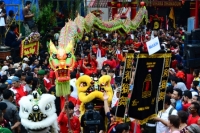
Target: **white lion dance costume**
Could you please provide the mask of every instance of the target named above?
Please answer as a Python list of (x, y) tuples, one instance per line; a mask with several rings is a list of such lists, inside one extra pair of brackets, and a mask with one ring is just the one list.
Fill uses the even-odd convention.
[(58, 133), (59, 128), (58, 127), (56, 110), (54, 101), (56, 97), (50, 94), (44, 94), (40, 95), (37, 91), (33, 91), (32, 95), (25, 96), (21, 98), (19, 102), (20, 108), (19, 117), (20, 115), (22, 125), (27, 129), (28, 133)]

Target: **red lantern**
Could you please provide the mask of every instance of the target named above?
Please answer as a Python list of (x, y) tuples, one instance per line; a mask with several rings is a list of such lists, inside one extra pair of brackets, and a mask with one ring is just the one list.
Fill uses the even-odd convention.
[(117, 8), (121, 8), (121, 3), (117, 3)]
[(143, 1), (141, 1), (140, 4), (141, 7), (145, 6), (145, 2)]

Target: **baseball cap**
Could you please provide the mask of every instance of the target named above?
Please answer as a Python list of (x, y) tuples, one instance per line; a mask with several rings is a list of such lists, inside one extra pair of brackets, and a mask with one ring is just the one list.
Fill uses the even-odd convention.
[(19, 80), (20, 79), (16, 76), (15, 76), (11, 79), (13, 83), (14, 82), (18, 82)]
[(6, 109), (7, 108), (7, 104), (3, 102), (0, 102), (0, 110), (2, 110), (2, 111)]
[(12, 81), (13, 80), (10, 79), (6, 80), (5, 84), (12, 85)]
[(24, 56), (23, 61), (29, 61), (29, 60), (26, 56), (25, 58)]
[(196, 124), (192, 124), (186, 128), (188, 129), (187, 130), (191, 132), (189, 133), (200, 133), (200, 127)]

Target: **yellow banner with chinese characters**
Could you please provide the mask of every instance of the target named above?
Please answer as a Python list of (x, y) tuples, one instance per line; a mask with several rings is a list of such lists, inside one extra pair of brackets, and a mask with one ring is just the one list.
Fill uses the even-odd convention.
[(20, 53), (21, 58), (25, 57), (24, 56), (28, 57), (34, 54), (37, 55), (39, 54), (39, 41), (26, 44), (23, 42), (26, 40), (23, 40), (21, 44), (21, 48)]
[(125, 67), (123, 73), (124, 76), (122, 78), (122, 83), (120, 96), (117, 108), (116, 116), (119, 117), (125, 118), (124, 117), (124, 113), (125, 115), (126, 108), (128, 104), (128, 98), (130, 87), (130, 83), (132, 72), (133, 63), (134, 55), (134, 51), (129, 51), (129, 52), (124, 55), (126, 55), (125, 58), (126, 56), (124, 67)]
[[(138, 58), (135, 75), (134, 86), (131, 97), (129, 105), (128, 113), (130, 117), (134, 118), (140, 121), (140, 124), (144, 124), (149, 120), (157, 116), (157, 112), (155, 111), (159, 108), (158, 106), (163, 106), (163, 102), (165, 94), (165, 90), (167, 86), (167, 81), (170, 64), (171, 53), (161, 52), (159, 52), (152, 55), (148, 55), (148, 53), (142, 53), (138, 54), (137, 58)], [(159, 98), (160, 100), (160, 105), (158, 103)], [(158, 86), (162, 86), (161, 88)]]

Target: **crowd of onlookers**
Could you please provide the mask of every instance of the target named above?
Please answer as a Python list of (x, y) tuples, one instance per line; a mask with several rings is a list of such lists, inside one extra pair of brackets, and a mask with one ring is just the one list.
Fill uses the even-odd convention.
[[(106, 34), (93, 30), (89, 33), (84, 34), (83, 39), (78, 41), (75, 46), (75, 52), (76, 60), (73, 72), (71, 72), (71, 80), (75, 80), (84, 74), (94, 77), (99, 77), (103, 75), (111, 75), (111, 83), (114, 93), (110, 111), (107, 102), (108, 96), (104, 94), (104, 110), (109, 121), (108, 132), (111, 133), (140, 132), (147, 133), (200, 133), (200, 83), (200, 70), (197, 69), (193, 71), (193, 79), (192, 83), (188, 83), (186, 74), (184, 70), (183, 50), (184, 46), (184, 29), (181, 27), (175, 30), (169, 30), (167, 31), (162, 29), (154, 31), (148, 30), (142, 27), (127, 35), (121, 36), (114, 32), (115, 33)], [(158, 37), (163, 50), (169, 50), (172, 52), (171, 65), (169, 72), (169, 79), (168, 86), (166, 86), (166, 93), (164, 105), (164, 109), (158, 112), (158, 117), (148, 121), (145, 125), (141, 125), (131, 117), (131, 122), (130, 127), (122, 123), (116, 123), (115, 118), (115, 113), (121, 89), (121, 81), (123, 74), (125, 56), (122, 50), (131, 50), (147, 52), (146, 42), (156, 37)], [(0, 61), (0, 102), (0, 127), (4, 127), (15, 133), (23, 133), (27, 131), (21, 126), (19, 114), (19, 105), (18, 103), (21, 98), (40, 88), (43, 93), (55, 94), (55, 74), (48, 64), (49, 57), (46, 44), (40, 45), (40, 54), (22, 58), (19, 57), (19, 48), (21, 41), (21, 35), (16, 33), (17, 25), (10, 25), (10, 28), (5, 40), (1, 42), (12, 48), (12, 54), (5, 59)], [(83, 122), (80, 122), (77, 116), (73, 115), (76, 111), (76, 105), (78, 99), (76, 85), (71, 85), (71, 95), (67, 104), (69, 110), (70, 118), (74, 120), (70, 131), (66, 126), (67, 122), (66, 107), (60, 107), (60, 103), (56, 103), (56, 107), (58, 116), (58, 123), (62, 133), (70, 132), (79, 133), (84, 126)], [(30, 26), (29, 20), (35, 15), (29, 12), (31, 3), (29, 2), (25, 6), (24, 15), (26, 22), (24, 27)], [(58, 45), (58, 33), (53, 34), (53, 32), (47, 35), (47, 44), (51, 39), (55, 45)], [(130, 83), (130, 95), (134, 86), (135, 62), (133, 59), (133, 66)], [(8, 21), (14, 16), (13, 11), (9, 12)], [(4, 8), (4, 2), (0, 2), (0, 9)], [(106, 129), (100, 127), (98, 132), (102, 132)], [(7, 129), (0, 128), (0, 132)]]
[[(83, 39), (77, 42), (75, 50), (76, 61), (75, 63), (74, 70), (71, 74), (72, 80), (75, 80), (83, 74), (99, 77), (103, 75), (111, 75), (111, 83), (114, 93), (114, 94), (111, 106), (114, 111), (118, 103), (119, 95), (121, 88), (121, 80), (123, 75), (124, 55), (122, 50), (126, 49), (147, 52), (146, 42), (155, 37), (159, 37), (160, 44), (162, 49), (167, 49), (172, 51), (172, 59), (169, 80), (167, 88), (164, 106), (164, 110), (158, 112), (158, 117), (148, 121), (145, 125), (140, 125), (132, 119), (135, 124), (138, 124), (137, 129), (137, 133), (141, 132), (148, 133), (163, 133), (161, 132), (183, 133), (187, 132), (192, 133), (199, 133), (200, 131), (199, 127), (200, 123), (199, 111), (200, 107), (199, 102), (200, 98), (199, 97), (199, 70), (194, 70), (193, 74), (194, 79), (189, 88), (186, 87), (186, 74), (184, 70), (183, 51), (184, 39), (182, 36), (183, 29), (179, 28), (174, 32), (161, 30), (157, 31), (152, 31), (148, 30), (145, 32), (141, 29), (138, 30), (124, 37), (116, 33), (104, 34), (100, 32), (92, 31), (89, 33), (84, 35)], [(8, 57), (4, 60), (1, 61), (1, 83), (0, 90), (1, 96), (0, 109), (3, 115), (2, 125), (16, 132), (24, 132), (23, 127), (20, 126), (20, 120), (17, 109), (19, 105), (18, 102), (22, 96), (28, 95), (39, 87), (43, 93), (50, 93), (53, 89), (55, 92), (55, 76), (54, 72), (50, 67), (48, 63), (49, 56), (48, 52), (43, 49), (40, 49), (40, 54), (29, 57), (24, 57), (20, 62), (20, 58), (12, 57)], [(70, 103), (68, 103), (69, 109), (74, 110), (77, 100), (76, 88), (74, 85), (71, 90), (72, 92)], [(65, 116), (66, 110), (64, 107), (62, 110), (57, 107), (58, 120), (60, 127), (62, 127), (63, 120)], [(134, 79), (135, 63), (133, 59), (133, 70), (130, 83), (130, 93), (134, 86)], [(55, 45), (57, 41), (53, 34), (48, 36), (48, 39), (52, 39)], [(119, 130), (129, 131), (125, 126), (115, 127)], [(80, 124), (79, 128), (74, 128), (74, 132), (76, 131), (80, 132), (81, 123), (78, 121), (76, 122)], [(66, 128), (61, 128), (61, 132), (68, 130)], [(130, 131), (134, 132), (133, 126), (131, 126)], [(110, 114), (114, 116), (114, 114), (111, 109)], [(78, 119), (72, 115), (73, 119)], [(115, 132), (112, 128), (110, 132)], [(111, 124), (113, 122), (110, 118)], [(61, 104), (56, 104), (56, 106), (60, 105)]]

